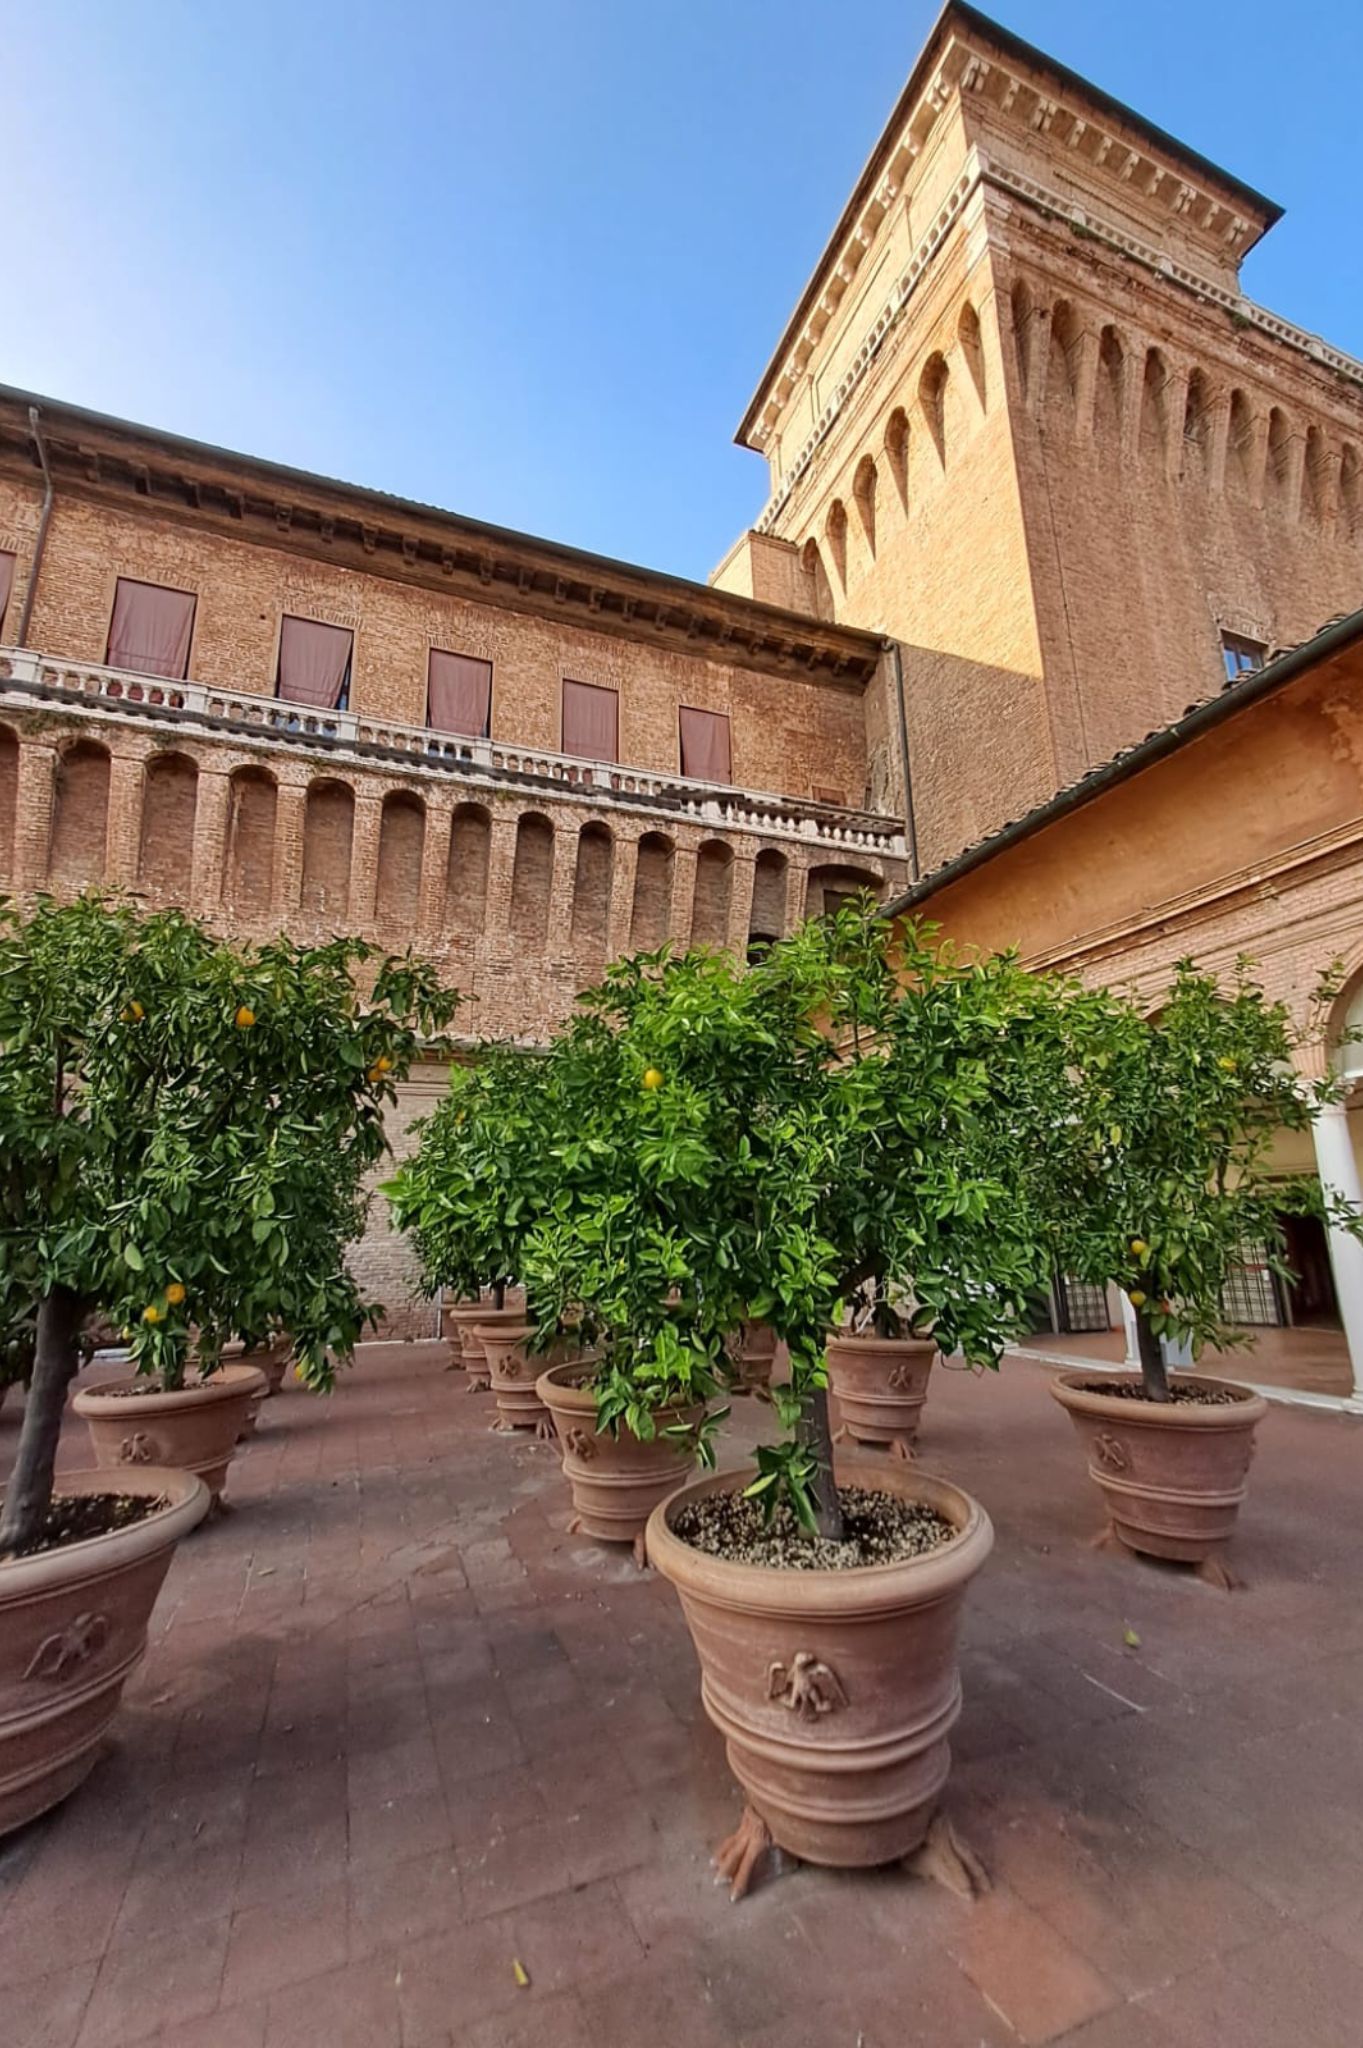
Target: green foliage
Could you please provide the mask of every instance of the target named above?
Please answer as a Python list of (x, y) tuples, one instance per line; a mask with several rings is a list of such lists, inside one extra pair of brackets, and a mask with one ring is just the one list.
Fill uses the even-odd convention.
[(12, 1330), (49, 1290), (69, 1290), (85, 1309), (128, 1331), (136, 1366), (181, 1383), (192, 1336), (207, 1371), (234, 1332), (256, 1340), (279, 1328), (292, 1333), (303, 1373), (317, 1387), (330, 1384), (334, 1356), (349, 1353), (371, 1314), (344, 1265), (345, 1248), (363, 1229), (362, 1177), (384, 1152), (383, 1110), (427, 1038), (445, 1027), (457, 1001), (421, 962), (382, 958), (360, 941), (342, 939), (308, 949), (282, 939), (255, 948), (226, 945), (178, 910), (145, 916), (90, 896), (63, 907), (43, 901), (26, 920), (11, 904), (0, 905), (0, 1319)]
[(1093, 1001), (1075, 1021), (1074, 1046), (1082, 1080), (1070, 1096), (1074, 1111), (1049, 1152), (1050, 1172), (1069, 1197), (1055, 1203), (1058, 1263), (1084, 1279), (1121, 1284), (1154, 1334), (1224, 1348), (1242, 1340), (1227, 1323), (1223, 1306), (1225, 1285), (1249, 1245), (1263, 1245), (1273, 1270), (1290, 1279), (1281, 1215), (1310, 1214), (1357, 1232), (1361, 1221), (1338, 1196), (1326, 1194), (1316, 1177), (1275, 1172), (1271, 1154), (1281, 1131), (1308, 1131), (1320, 1107), (1339, 1092), (1332, 1080), (1306, 1082), (1294, 1068), (1295, 1039), (1285, 1008), (1267, 1001), (1242, 960), (1228, 989), (1184, 960), (1158, 1018), (1145, 1020), (1134, 1003), (1111, 998)]
[(431, 1117), (423, 1121), (418, 1151), (383, 1188), (397, 1227), (412, 1232), (428, 1294), (444, 1289), (474, 1299), (485, 1289), (500, 1290), (521, 1277), (523, 1244), (542, 1213), (552, 1182), (553, 1076), (544, 1057), (509, 1045), (485, 1045), (470, 1065), (453, 1068), (448, 1094)]

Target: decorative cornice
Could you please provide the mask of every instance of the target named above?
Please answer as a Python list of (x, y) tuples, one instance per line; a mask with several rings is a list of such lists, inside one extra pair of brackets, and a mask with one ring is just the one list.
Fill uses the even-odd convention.
[(940, 249), (977, 188), (990, 187), (1027, 204), (1045, 217), (1058, 220), (1205, 302), (1222, 306), (1235, 322), (1261, 332), (1348, 381), (1363, 386), (1363, 363), (1183, 264), (1048, 186), (988, 157), (972, 147), (961, 176), (871, 326), (860, 348), (755, 524), (755, 531), (769, 533), (836, 421), (855, 394)]
[(53, 400), (0, 387), (0, 467), (30, 477), (37, 466), (28, 410), (36, 406), (56, 487), (111, 503), (126, 499), (190, 526), (514, 611), (531, 613), (656, 646), (659, 642), (736, 665), (802, 676), (846, 691), (861, 692), (875, 674), (881, 651), (877, 636), (680, 579), (359, 487), (107, 418)]
[[(953, 102), (967, 96), (988, 103), (1017, 129), (1020, 141), (1045, 133), (1120, 183), (1130, 184), (1235, 264), (1282, 212), (1273, 203), (1046, 55), (965, 5), (948, 4), (940, 18), (768, 365), (735, 436), (739, 444), (763, 448), (777, 416), (942, 116)], [(1079, 105), (1069, 105), (1053, 94), (1056, 86)]]

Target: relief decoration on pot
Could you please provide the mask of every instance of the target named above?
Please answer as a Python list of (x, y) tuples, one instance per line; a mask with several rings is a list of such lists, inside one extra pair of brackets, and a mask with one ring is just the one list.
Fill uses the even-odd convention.
[(119, 1462), (126, 1464), (155, 1464), (160, 1456), (160, 1447), (156, 1439), (147, 1432), (137, 1431), (122, 1440), (119, 1447)]
[(902, 1360), (893, 1367), (888, 1376), (887, 1386), (894, 1391), (907, 1391), (911, 1389), (914, 1379), (914, 1369), (910, 1360)]
[(848, 1704), (847, 1694), (835, 1671), (811, 1651), (798, 1651), (789, 1663), (774, 1660), (769, 1667), (767, 1677), (767, 1695), (808, 1721), (816, 1720)]
[(89, 1612), (76, 1615), (64, 1629), (49, 1636), (39, 1645), (24, 1673), (25, 1680), (61, 1680), (101, 1649), (109, 1639), (110, 1623), (106, 1614)]
[(588, 1460), (595, 1456), (595, 1442), (581, 1426), (575, 1425), (567, 1431), (564, 1440), (566, 1448), (575, 1456), (582, 1460)]
[(1122, 1472), (1128, 1469), (1130, 1462), (1129, 1453), (1123, 1444), (1109, 1433), (1101, 1432), (1094, 1438), (1094, 1448), (1099, 1464), (1111, 1471)]

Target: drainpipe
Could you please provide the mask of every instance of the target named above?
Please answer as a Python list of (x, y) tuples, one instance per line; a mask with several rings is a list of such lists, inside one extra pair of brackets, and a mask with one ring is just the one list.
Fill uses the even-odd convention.
[(912, 777), (900, 642), (886, 635), (883, 643), (892, 663), (894, 689), (903, 772), (906, 843), (911, 877), (915, 883), (919, 878), (920, 872), (913, 798)]
[(29, 408), (29, 420), (44, 478), (44, 494), (35, 544), (15, 644), (20, 648), (25, 647), (46, 543), (54, 495), (54, 487), (46, 449), (41, 430), (39, 410), (35, 405)]

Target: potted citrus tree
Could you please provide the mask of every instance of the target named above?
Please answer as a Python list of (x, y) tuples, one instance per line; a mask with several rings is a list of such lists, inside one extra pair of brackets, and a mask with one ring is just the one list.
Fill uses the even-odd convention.
[(1011, 959), (959, 961), (913, 929), (899, 943), (866, 903), (777, 945), (747, 973), (707, 956), (619, 964), (590, 1002), (601, 1028), (583, 1031), (575, 1056), (597, 1066), (596, 1113), (555, 1141), (561, 1172), (549, 1215), (526, 1249), (536, 1288), (588, 1304), (604, 1326), (595, 1390), (599, 1428), (643, 1434), (688, 1394), (704, 1394), (717, 1378), (726, 1333), (747, 1317), (766, 1321), (790, 1350), (791, 1380), (771, 1389), (782, 1437), (758, 1448), (755, 1470), (694, 1479), (651, 1511), (648, 1557), (678, 1588), (705, 1675), (704, 1697), (747, 1798), (744, 1819), (717, 1859), (739, 1894), (769, 1840), (820, 1864), (857, 1865), (893, 1860), (923, 1845), (938, 1809), (960, 1695), (955, 1638), (961, 1602), (993, 1541), (985, 1511), (958, 1488), (903, 1463), (851, 1453), (833, 1461), (823, 1346), (852, 1291), (868, 1281), (944, 1348), (989, 1365), (1020, 1327), (1049, 1256), (1043, 1196), (1026, 1178), (1037, 1129), (1065, 1084), (1064, 1012), (1073, 990), (1023, 974)]
[(523, 1295), (523, 1248), (546, 1203), (552, 1183), (550, 1066), (540, 1054), (509, 1045), (487, 1044), (452, 1071), (449, 1092), (421, 1128), (416, 1152), (384, 1187), (396, 1226), (412, 1233), (427, 1294), (449, 1291), (457, 1297), (455, 1315), (471, 1385), (491, 1384), (496, 1398), (499, 1433), (529, 1428), (547, 1436), (552, 1426), (534, 1385), (540, 1369), (528, 1347), (536, 1332)]
[(1313, 1176), (1280, 1173), (1273, 1162), (1282, 1132), (1308, 1131), (1318, 1109), (1337, 1092), (1332, 1080), (1304, 1081), (1293, 1066), (1297, 1042), (1284, 1007), (1267, 1001), (1242, 961), (1228, 986), (1183, 961), (1159, 1015), (1148, 1020), (1130, 1000), (1090, 1010), (1075, 1047), (1084, 1078), (1073, 1099), (1082, 1109), (1058, 1131), (1050, 1162), (1072, 1197), (1057, 1207), (1056, 1262), (1079, 1277), (1124, 1288), (1135, 1314), (1141, 1372), (1114, 1376), (1072, 1371), (1056, 1378), (1051, 1391), (1073, 1419), (1110, 1517), (1108, 1535), (1130, 1550), (1192, 1564), (1216, 1585), (1233, 1584), (1223, 1553), (1244, 1496), (1255, 1430), (1267, 1412), (1264, 1399), (1248, 1388), (1198, 1372), (1170, 1377), (1161, 1339), (1224, 1352), (1249, 1341), (1226, 1315), (1226, 1286), (1251, 1249), (1276, 1276), (1291, 1279), (1282, 1217), (1305, 1213), (1358, 1232), (1360, 1217)]
[[(61, 1799), (90, 1770), (128, 1674), (142, 1653), (148, 1617), (176, 1541), (203, 1516), (260, 1375), (219, 1361), (232, 1333), (282, 1323), (293, 1332), (304, 1376), (324, 1388), (369, 1314), (343, 1259), (362, 1218), (360, 1177), (384, 1150), (383, 1105), (424, 1040), (447, 1020), (455, 1000), (412, 961), (378, 961), (362, 943), (232, 948), (177, 911), (150, 917), (88, 897), (63, 908), (41, 902), (29, 918), (0, 907), (0, 1308), (7, 1329), (30, 1307), (35, 1321), (32, 1374), (12, 1473), (0, 1509), (0, 1832)], [(54, 1477), (59, 1433), (86, 1326), (94, 1322), (128, 1330), (135, 1372), (130, 1380), (77, 1396), (96, 1433), (96, 1470)], [(191, 1417), (183, 1447), (171, 1434), (180, 1415)]]

